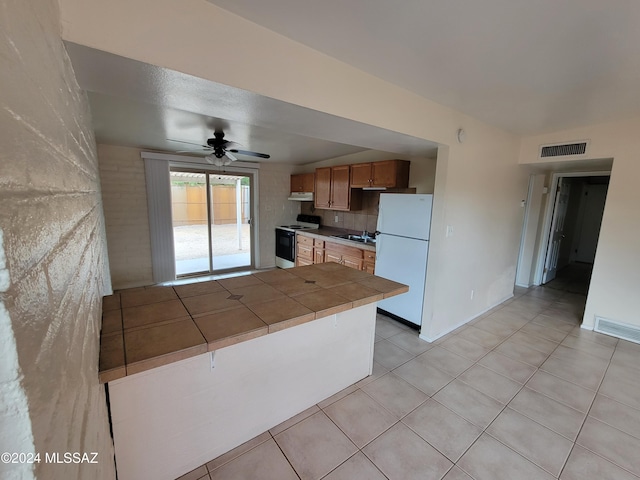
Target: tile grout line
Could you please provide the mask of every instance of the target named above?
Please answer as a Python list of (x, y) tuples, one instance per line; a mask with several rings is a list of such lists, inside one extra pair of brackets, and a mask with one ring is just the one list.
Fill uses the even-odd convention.
[[(620, 465), (614, 461), (603, 456), (582, 445), (577, 443), (577, 441), (590, 415), (589, 415), (592, 409), (598, 395), (603, 382), (608, 371), (612, 363), (613, 356), (618, 347), (619, 343), (617, 343), (611, 358), (608, 362), (607, 367), (600, 381), (595, 394), (591, 402), (581, 426), (576, 437), (572, 451), (575, 447), (577, 445), (586, 450), (609, 462), (614, 465), (623, 470), (636, 475), (635, 473), (631, 472), (626, 468)], [(600, 422), (618, 431), (626, 434), (632, 437), (638, 438), (627, 433), (614, 426), (608, 424), (608, 423), (602, 421)], [(590, 417), (597, 421), (601, 421), (594, 417)], [(566, 467), (566, 461), (563, 469)]]
[[(490, 427), (500, 415), (504, 412), (511, 402), (515, 396), (522, 391), (525, 387), (528, 381), (540, 370), (540, 366), (537, 366), (535, 371), (524, 384), (521, 384), (521, 386), (518, 390), (515, 395), (511, 397), (511, 398), (494, 418), (485, 428), (483, 428), (481, 435), (478, 436), (461, 455), (458, 460), (459, 461), (472, 447), (482, 436), (482, 434), (484, 434), (488, 435), (503, 445), (507, 448), (526, 460), (528, 462), (534, 465), (544, 471), (548, 473), (556, 478), (551, 472), (549, 472), (545, 469), (539, 465), (518, 452), (514, 450), (509, 446), (505, 444), (497, 438), (492, 435), (488, 432), (487, 431)], [(515, 331), (507, 337), (501, 342), (494, 346), (491, 350), (474, 362), (474, 364), (456, 376), (449, 383), (449, 384), (454, 381), (453, 380), (457, 379), (467, 371), (474, 367), (476, 365), (478, 365), (478, 363), (482, 358), (486, 357), (489, 353), (494, 352), (497, 347), (505, 342), (514, 335), (518, 332), (526, 325), (532, 322), (536, 317), (534, 317), (534, 319), (529, 320), (524, 324), (519, 329)], [(547, 354), (547, 358), (539, 365), (541, 365), (550, 357), (553, 352), (554, 351), (559, 347), (560, 343), (558, 343), (556, 347), (551, 353)], [(471, 476), (471, 474), (456, 464), (459, 462), (454, 462), (455, 467), (456, 466), (466, 473)], [(481, 393), (483, 393), (473, 387), (462, 380), (459, 380), (463, 383), (473, 389), (480, 392)], [(567, 460), (568, 460), (568, 456), (565, 460), (561, 469), (561, 473), (563, 470)], [(508, 358), (515, 361), (521, 361), (512, 358), (507, 355), (504, 355)], [(506, 378), (509, 378), (497, 372), (493, 372)], [(456, 412), (454, 412), (444, 405), (442, 405), (446, 408), (451, 411), (455, 414), (458, 415)], [(546, 309), (541, 311), (538, 315), (540, 315), (546, 310), (551, 307), (549, 307)], [(451, 353), (455, 353), (456, 352), (451, 352), (452, 351), (445, 348), (447, 347), (442, 347), (444, 348)], [(537, 422), (536, 422), (544, 428), (549, 428), (542, 425)], [(439, 391), (445, 388), (447, 386), (443, 387), (439, 390)], [(557, 433), (550, 429), (548, 429), (554, 433)], [(565, 336), (565, 339), (567, 335), (568, 337), (568, 332)], [(436, 398), (433, 400), (437, 402)], [(565, 439), (567, 437), (561, 436)], [(545, 353), (543, 352), (539, 352), (543, 354)], [(494, 398), (488, 395), (486, 395), (492, 398)], [(524, 416), (528, 419), (529, 417)], [(531, 419), (529, 420), (536, 421), (532, 419)], [(477, 327), (478, 328), (482, 329), (483, 328)], [(575, 445), (575, 442), (572, 444)], [(573, 446), (572, 447), (571, 451), (572, 449), (573, 451)], [(492, 371), (494, 370), (488, 369)], [(525, 363), (526, 365), (526, 362), (522, 362)], [(537, 335), (536, 338), (538, 338)]]
[[(439, 404), (440, 404), (437, 400), (433, 399), (433, 397), (436, 393), (440, 391), (448, 385), (454, 380), (457, 379), (466, 372), (470, 369), (474, 367), (476, 365), (480, 365), (478, 362), (487, 355), (492, 352), (500, 345), (506, 341), (512, 336), (516, 333), (520, 331), (524, 326), (532, 322), (533, 319), (527, 321), (524, 325), (507, 337), (494, 347), (475, 361), (474, 361), (472, 365), (466, 369), (460, 372), (458, 375), (452, 376), (452, 378), (446, 385), (442, 387), (438, 390), (432, 395), (427, 394), (418, 388), (417, 390), (427, 395), (427, 398), (417, 406), (394, 423), (387, 429), (368, 442), (367, 445), (368, 445), (376, 439), (381, 435), (382, 435), (386, 432), (391, 428), (399, 423), (403, 423), (403, 425), (407, 425), (401, 420), (410, 414), (417, 409), (424, 405), (428, 400), (432, 399), (438, 403)], [(486, 431), (497, 418), (509, 405), (515, 396), (517, 396), (527, 384), (536, 372), (540, 371), (540, 366), (536, 367), (535, 366), (535, 370), (533, 374), (522, 384), (518, 390), (504, 406), (500, 411), (497, 416), (493, 419), (489, 425), (483, 429), (482, 433), (487, 433), (486, 432)], [(396, 347), (412, 355), (412, 357), (408, 360), (393, 368), (389, 370), (382, 375), (371, 382), (368, 383), (370, 383), (374, 382), (379, 379), (385, 376), (389, 373), (392, 372), (403, 365), (415, 359), (419, 356), (424, 354), (425, 353), (429, 351), (427, 350), (419, 354), (413, 354), (413, 353), (403, 349), (401, 346), (397, 345), (390, 341), (389, 343), (390, 343)], [(325, 406), (325, 408), (330, 406), (344, 398), (352, 393), (355, 393), (357, 390), (361, 390), (377, 404), (387, 411), (388, 411), (385, 407), (381, 405), (365, 391), (364, 390), (363, 391), (361, 386), (357, 386), (354, 392), (351, 392), (343, 397), (330, 404)], [(546, 358), (540, 365), (541, 365), (549, 358), (550, 358), (557, 349), (562, 343), (570, 334), (570, 332), (567, 332), (565, 336), (561, 342), (557, 342), (549, 339), (543, 339), (548, 341), (552, 341), (557, 344), (555, 348), (548, 354)], [(596, 395), (597, 395), (610, 365), (612, 364), (611, 359), (609, 359), (609, 364), (608, 362), (607, 368), (601, 379), (597, 390), (596, 391)], [(326, 413), (322, 407), (321, 409), (317, 403), (316, 406), (318, 406), (319, 410), (323, 412), (332, 422), (343, 434), (349, 438), (346, 434)], [(463, 453), (459, 458), (458, 460), (463, 457), (466, 453), (477, 441), (482, 435), (482, 434), (463, 452)], [(532, 463), (540, 468), (538, 465), (533, 462), (517, 452), (516, 452), (506, 445), (504, 445), (512, 451), (524, 458), (530, 463)], [(592, 398), (592, 400), (589, 409), (586, 415), (585, 416), (585, 420), (583, 420), (583, 425), (586, 420), (595, 400), (595, 395), (593, 400)], [(573, 444), (572, 448), (569, 453), (569, 454), (566, 460), (565, 458), (565, 463), (561, 471), (565, 468), (567, 459), (568, 459), (575, 446), (576, 442), (572, 442)], [(498, 372), (494, 372), (491, 368), (485, 367), (486, 368), (496, 374), (508, 379), (513, 380), (506, 376)], [(359, 452), (361, 452), (366, 456), (362, 450), (363, 449), (356, 447), (359, 450), (344, 461), (346, 462), (347, 461)], [(452, 462), (451, 468), (445, 473), (445, 477), (451, 469), (453, 469), (453, 467), (457, 465), (457, 462)], [(530, 335), (536, 338), (541, 338), (540, 336), (533, 334), (529, 334), (528, 332), (524, 332), (525, 334)], [(400, 377), (398, 378), (400, 378), (406, 382), (414, 388), (417, 388), (412, 383), (405, 380)], [(586, 352), (582, 352), (578, 349), (574, 349), (571, 347), (566, 347), (568, 348), (572, 348), (572, 350), (576, 350), (578, 353), (585, 353), (586, 355)], [(519, 362), (521, 361), (512, 358), (507, 355), (506, 358), (510, 358), (508, 359)], [(442, 347), (446, 350), (451, 353), (458, 355), (458, 354), (449, 350), (445, 347)], [(463, 380), (459, 380), (464, 383), (470, 387), (475, 389), (473, 386), (466, 384)], [(546, 373), (553, 376), (557, 378), (560, 378), (548, 372), (544, 372)], [(332, 471), (334, 470), (344, 463), (343, 461), (342, 463), (333, 469)], [(516, 299), (521, 297), (529, 294), (525, 294), (523, 295), (518, 296), (520, 297), (516, 297)], [(423, 439), (423, 440), (434, 448), (429, 442)], [(275, 439), (273, 435), (272, 435), (270, 431), (270, 437)], [(443, 371), (436, 367), (432, 367), (438, 370)], [(491, 436), (491, 438), (496, 438), (492, 436), (488, 433), (486, 434)], [(441, 453), (436, 447), (436, 451), (440, 452), (442, 455), (442, 451)], [(385, 338), (382, 339), (388, 340), (389, 337)], [(540, 392), (535, 391), (540, 394), (545, 395)], [(409, 429), (413, 431), (414, 430), (407, 426)], [(449, 410), (447, 406), (443, 406)], [(564, 405), (564, 403), (560, 402), (559, 403)], [(545, 425), (541, 425), (545, 428), (549, 428), (543, 426)], [(449, 458), (446, 455), (445, 456), (445, 458)], [(377, 464), (376, 466), (374, 462), (374, 467), (375, 465), (377, 469)], [(502, 308), (504, 308), (505, 305), (504, 304)], [(446, 371), (447, 375), (450, 375)], [(531, 419), (531, 420), (535, 422), (535, 420)], [(495, 439), (501, 443), (498, 439)], [(285, 454), (285, 456), (286, 457), (288, 462), (288, 459)], [(463, 468), (462, 471), (466, 471)], [(403, 332), (397, 332), (399, 333), (397, 334), (401, 333)], [(560, 379), (566, 381), (568, 380)], [(568, 381), (570, 382), (568, 383), (574, 383), (572, 382)], [(457, 415), (454, 411), (453, 413)], [(544, 352), (539, 352), (542, 353), (546, 353)], [(541, 311), (541, 313), (539, 315), (543, 313)], [(391, 335), (391, 337), (393, 336), (395, 335)], [(394, 375), (398, 375), (396, 374), (394, 373)], [(517, 382), (515, 383), (519, 383), (521, 382)], [(552, 431), (554, 430), (548, 429)], [(567, 438), (565, 437), (563, 436), (563, 438)], [(613, 463), (616, 465), (618, 464)], [(501, 309), (496, 310), (497, 311)], [(464, 358), (466, 357), (461, 357)], [(568, 407), (571, 408), (573, 407)], [(302, 421), (305, 419), (301, 420)], [(558, 432), (553, 432), (556, 433)], [(462, 467), (457, 467), (460, 468)], [(297, 471), (296, 474), (297, 476)]]
[[(565, 470), (568, 460), (570, 457), (577, 444), (578, 446), (577, 440), (589, 416), (589, 412), (590, 412), (592, 408), (601, 386), (603, 382), (607, 372), (611, 364), (611, 360), (613, 356), (613, 353), (611, 359), (609, 359), (607, 366), (604, 373), (601, 378), (597, 389), (595, 390), (595, 394), (592, 400), (591, 401), (589, 408), (585, 414), (585, 415), (579, 430), (577, 433), (576, 438), (573, 442), (572, 440), (572, 445), (570, 450), (565, 459), (558, 475), (558, 476), (554, 478), (558, 478), (562, 476), (562, 472)], [(544, 363), (544, 362), (539, 365), (541, 366), (536, 368), (536, 372), (541, 371), (542, 371), (548, 374), (569, 382), (575, 385), (577, 385), (577, 384), (574, 383), (556, 376), (549, 372), (544, 371), (546, 370), (541, 370), (540, 368)], [(486, 428), (484, 432), (485, 432), (497, 441), (498, 441), (504, 445), (505, 445), (505, 447), (509, 448), (513, 451), (516, 451), (512, 449), (507, 445), (502, 442), (497, 438), (492, 435), (488, 432), (486, 432)], [(549, 359), (553, 354), (562, 344), (562, 342), (561, 341), (547, 357), (545, 361)], [(626, 471), (629, 471), (616, 463), (609, 460), (605, 458), (605, 459), (618, 467)], [(546, 471), (552, 475), (554, 475), (549, 472), (535, 463), (523, 456), (523, 458), (527, 459), (527, 460), (545, 471)], [(525, 387), (529, 380), (533, 377), (534, 373), (525, 383), (518, 392), (519, 393)], [(548, 429), (548, 427), (546, 427), (533, 419), (530, 419), (527, 415), (522, 415), (537, 423), (543, 427)], [(494, 420), (487, 426), (487, 430), (488, 429), (498, 417), (500, 414), (498, 414)], [(511, 402), (515, 396), (505, 405), (505, 409), (506, 409)], [(575, 350), (579, 353), (589, 354), (586, 352), (581, 352), (577, 349), (573, 349), (571, 350)], [(569, 331), (565, 336), (563, 340), (570, 336), (570, 335)], [(533, 319), (528, 322), (526, 323), (530, 323), (534, 320)], [(552, 431), (554, 430), (549, 429), (551, 431), (557, 434), (557, 432)], [(539, 393), (543, 395), (545, 395), (541, 392), (536, 392)], [(560, 403), (564, 405), (563, 401), (558, 403)], [(560, 435), (564, 438), (567, 438), (563, 436), (565, 435)], [(538, 315), (542, 315), (543, 313), (542, 312)], [(567, 404), (567, 407), (571, 408), (573, 407), (570, 407)], [(599, 456), (601, 455), (598, 455), (599, 457), (604, 458), (604, 457)], [(599, 358), (592, 355), (595, 358)], [(591, 452), (593, 453), (597, 455), (595, 452)], [(504, 410), (504, 408), (501, 412), (502, 413)], [(585, 447), (580, 446), (584, 449)], [(616, 348), (617, 350), (617, 346), (616, 344)], [(614, 352), (615, 354), (615, 350), (614, 348)], [(521, 329), (517, 330), (520, 331)], [(530, 347), (533, 348), (535, 347)], [(572, 347), (567, 347), (570, 348)], [(586, 387), (581, 387), (584, 388)], [(551, 397), (546, 397), (549, 398)], [(514, 452), (517, 453), (519, 452)]]
[[(267, 430), (271, 436), (271, 437), (278, 448), (297, 477), (300, 479), (302, 478), (298, 472), (295, 468), (286, 454), (282, 449), (280, 445), (275, 438), (275, 436), (268, 430)], [(287, 430), (286, 428), (285, 431)]]

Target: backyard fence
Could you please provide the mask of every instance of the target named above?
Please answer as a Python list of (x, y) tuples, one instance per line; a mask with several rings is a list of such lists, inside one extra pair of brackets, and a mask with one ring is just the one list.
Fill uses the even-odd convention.
[[(172, 204), (173, 226), (198, 225), (207, 225), (206, 185), (195, 185), (183, 184), (183, 185), (171, 185)], [(236, 185), (211, 185), (212, 210), (212, 224), (217, 225), (237, 223), (236, 208)], [(248, 223), (249, 215), (249, 186), (241, 185), (241, 215), (242, 223)]]

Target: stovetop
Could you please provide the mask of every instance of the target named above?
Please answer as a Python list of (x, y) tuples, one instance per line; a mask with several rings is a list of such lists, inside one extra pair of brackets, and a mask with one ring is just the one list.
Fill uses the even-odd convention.
[(288, 230), (294, 230), (315, 229), (319, 228), (321, 221), (321, 217), (312, 215), (299, 214), (296, 219), (297, 223), (288, 225), (282, 225), (277, 228)]

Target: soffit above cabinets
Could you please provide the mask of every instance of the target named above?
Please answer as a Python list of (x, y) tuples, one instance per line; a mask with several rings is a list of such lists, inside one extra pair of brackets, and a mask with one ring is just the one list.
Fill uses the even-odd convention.
[(195, 149), (194, 155), (205, 156), (197, 146), (168, 141), (172, 139), (200, 144), (210, 137), (215, 129), (223, 129), (226, 138), (242, 145), (236, 148), (267, 153), (272, 157), (267, 160), (238, 156), (240, 160), (277, 163), (306, 164), (370, 150), (389, 152), (391, 156), (420, 157), (436, 157), (437, 148), (435, 143), (290, 104), (178, 72), (136, 61), (87, 47), (67, 42), (66, 44), (79, 84), (88, 94), (97, 142), (173, 152)]

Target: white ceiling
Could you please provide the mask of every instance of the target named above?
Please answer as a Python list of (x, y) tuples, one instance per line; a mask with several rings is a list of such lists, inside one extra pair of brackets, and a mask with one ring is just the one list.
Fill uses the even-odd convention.
[(478, 1), (452, 0), (404, 0), (400, 2), (377, 0), (269, 0), (208, 0), (220, 7), (342, 61), (430, 99), (515, 133), (533, 134), (640, 115), (640, 0), (489, 0)]
[[(411, 91), (512, 132), (528, 135), (640, 115), (640, 0), (485, 0), (478, 2), (455, 0), (404, 0), (401, 4), (376, 0), (323, 1), (299, 0), (208, 0), (222, 8)], [(97, 142), (174, 152), (191, 147), (168, 139), (203, 144), (215, 129), (223, 129), (227, 138), (241, 144), (237, 148), (271, 154), (270, 162), (305, 164), (368, 150), (389, 152), (390, 158), (435, 157), (437, 147), (435, 143), (333, 116), (72, 43), (66, 43), (79, 83), (89, 94)], [(238, 155), (240, 160), (263, 161)]]
[(436, 157), (437, 145), (431, 142), (304, 108), (178, 72), (136, 61), (91, 48), (67, 42), (66, 46), (80, 86), (88, 92), (95, 135), (98, 142), (171, 152), (193, 149), (195, 155), (203, 156), (208, 153), (195, 145), (171, 141), (175, 140), (203, 144), (218, 129), (224, 130), (226, 139), (239, 143), (232, 148), (271, 154), (269, 161), (236, 153), (239, 160), (299, 164), (311, 163), (369, 150), (388, 152), (390, 158)]

